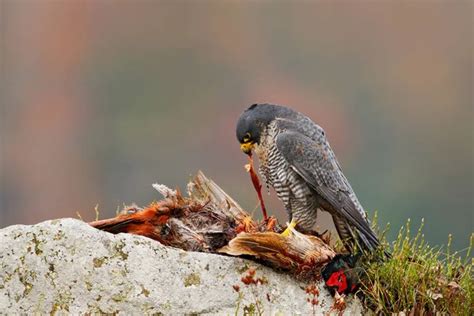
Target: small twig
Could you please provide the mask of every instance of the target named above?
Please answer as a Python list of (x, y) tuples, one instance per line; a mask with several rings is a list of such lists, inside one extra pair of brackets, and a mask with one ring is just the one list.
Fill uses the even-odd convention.
[(95, 221), (98, 221), (99, 219), (99, 211), (98, 207), (99, 209), (99, 204), (96, 204), (95, 208), (94, 208), (96, 216), (95, 219)]
[(76, 214), (80, 220), (84, 221), (80, 213), (78, 212), (80, 211), (76, 211)]

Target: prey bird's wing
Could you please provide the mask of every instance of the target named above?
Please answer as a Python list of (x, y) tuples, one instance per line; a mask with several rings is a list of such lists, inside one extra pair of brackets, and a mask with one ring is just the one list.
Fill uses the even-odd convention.
[(304, 181), (332, 206), (332, 211), (345, 220), (358, 231), (363, 243), (369, 248), (374, 248), (379, 244), (378, 240), (374, 233), (370, 227), (363, 210), (346, 178), (345, 178), (332, 150), (322, 134), (319, 138), (309, 137), (297, 131), (286, 130), (278, 135), (276, 141), (277, 147), (279, 151), (290, 165), (292, 169), (302, 177)]

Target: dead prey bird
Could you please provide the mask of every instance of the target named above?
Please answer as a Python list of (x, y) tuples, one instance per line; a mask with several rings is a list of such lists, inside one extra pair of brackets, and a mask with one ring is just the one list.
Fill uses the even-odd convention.
[(326, 241), (316, 236), (302, 234), (295, 231), (291, 236), (282, 236), (278, 231), (276, 219), (271, 217), (262, 221), (256, 221), (216, 184), (201, 172), (188, 184), (188, 196), (184, 197), (178, 190), (172, 190), (163, 185), (153, 185), (165, 198), (146, 207), (131, 206), (127, 207), (114, 218), (100, 220), (89, 223), (93, 227), (112, 233), (129, 233), (145, 236), (156, 240), (165, 245), (191, 251), (218, 253), (236, 256), (245, 256), (254, 258), (268, 265), (291, 272), (296, 276), (310, 276), (319, 277), (322, 268), (336, 255)]

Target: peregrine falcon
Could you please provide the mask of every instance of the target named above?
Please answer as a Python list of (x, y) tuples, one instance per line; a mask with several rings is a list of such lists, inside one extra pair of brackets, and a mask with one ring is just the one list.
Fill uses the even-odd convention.
[[(348, 250), (353, 251), (356, 243), (359, 249), (372, 250), (379, 245), (379, 241), (371, 228), (365, 212), (344, 174), (326, 138), (324, 130), (305, 115), (283, 106), (268, 104), (253, 104), (241, 114), (236, 126), (236, 135), (243, 152), (250, 155), (253, 149), (259, 159), (259, 172), (266, 185), (274, 188), (278, 197), (283, 203), (290, 219), (290, 226), (303, 231), (311, 231), (317, 220), (317, 210), (327, 211), (331, 214), (339, 236)], [(288, 228), (284, 234), (289, 232)]]

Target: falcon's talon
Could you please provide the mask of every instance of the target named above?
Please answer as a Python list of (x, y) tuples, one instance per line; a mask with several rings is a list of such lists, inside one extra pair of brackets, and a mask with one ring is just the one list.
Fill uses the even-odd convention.
[(289, 237), (291, 234), (292, 230), (296, 228), (297, 222), (294, 220), (293, 220), (289, 223), (287, 223), (287, 225), (286, 229), (280, 234), (284, 237)]

